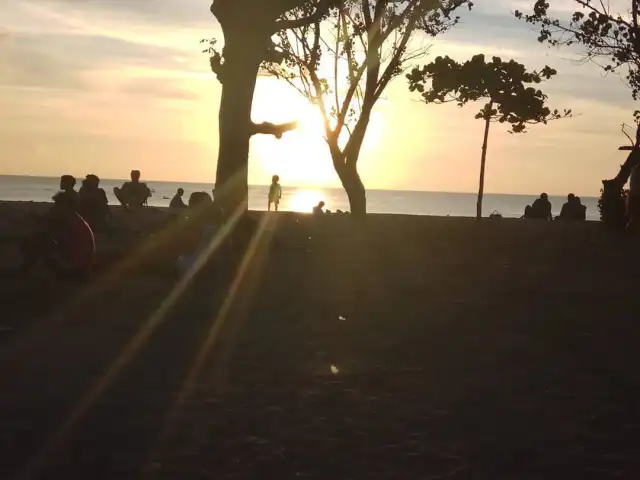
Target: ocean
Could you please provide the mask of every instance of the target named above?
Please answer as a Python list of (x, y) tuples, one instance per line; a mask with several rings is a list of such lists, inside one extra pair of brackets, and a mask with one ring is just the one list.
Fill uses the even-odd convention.
[[(465, 193), (414, 191), (367, 190), (368, 212), (421, 215), (475, 217), (476, 193)], [(26, 201), (47, 202), (58, 191), (59, 179), (50, 177), (6, 176), (0, 175), (0, 201)], [(345, 211), (349, 210), (348, 200), (343, 190), (334, 188), (299, 188), (283, 185), (283, 197), (280, 210), (309, 212), (321, 200), (325, 201), (327, 209), (334, 211), (339, 209)], [(501, 213), (504, 217), (520, 217), (523, 213), (525, 206), (532, 203), (537, 195), (485, 194), (483, 204), (483, 212), (486, 217), (494, 211)], [(154, 193), (148, 205), (166, 207), (178, 188), (185, 188), (185, 203), (192, 191), (203, 191), (212, 192), (213, 183), (160, 182), (150, 181), (147, 183)], [(249, 209), (254, 210), (266, 210), (268, 186), (251, 186), (249, 193)], [(123, 184), (124, 180), (102, 179), (100, 185), (107, 193), (110, 203), (117, 204), (112, 188)], [(597, 197), (581, 197), (582, 201), (587, 207), (587, 219), (598, 220)], [(558, 214), (566, 197), (550, 196), (554, 215)]]

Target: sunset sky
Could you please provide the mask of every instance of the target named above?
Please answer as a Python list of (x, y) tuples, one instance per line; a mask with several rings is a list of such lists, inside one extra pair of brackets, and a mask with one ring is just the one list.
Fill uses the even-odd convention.
[[(211, 182), (215, 176), (220, 86), (208, 69), (208, 58), (202, 54), (199, 39), (221, 35), (206, 0), (0, 0), (0, 174), (48, 175), (95, 173), (104, 178), (125, 178), (133, 167), (140, 169), (147, 180)], [(616, 148), (628, 142), (620, 132), (621, 122), (631, 123), (631, 114), (637, 107), (618, 76), (604, 77), (595, 65), (577, 65), (574, 52), (553, 50), (538, 44), (532, 27), (513, 18), (511, 11), (532, 4), (533, 0), (478, 0), (474, 12), (465, 14), (461, 25), (434, 41), (431, 58), (444, 53), (463, 61), (477, 53), (517, 59), (533, 69), (549, 64), (560, 73), (544, 87), (552, 107), (571, 108), (579, 117), (532, 128), (527, 135), (509, 135), (504, 127), (496, 125), (490, 139), (486, 191), (499, 193), (574, 192), (581, 195), (596, 195), (603, 179), (614, 176), (623, 158)], [(408, 92), (406, 79), (399, 77), (376, 109), (371, 131), (360, 159), (360, 170), (367, 188), (451, 191), (476, 191), (483, 124), (473, 118), (477, 107), (426, 106)], [(338, 186), (313, 110), (289, 86), (261, 77), (254, 103), (254, 120), (286, 121), (301, 117), (304, 127), (280, 140), (259, 136), (252, 141), (250, 184), (266, 184), (273, 173), (279, 173), (285, 185)]]

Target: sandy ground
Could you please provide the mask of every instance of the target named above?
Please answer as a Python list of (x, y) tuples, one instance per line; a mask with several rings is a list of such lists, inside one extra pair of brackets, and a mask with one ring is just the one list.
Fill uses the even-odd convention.
[[(165, 262), (167, 251), (158, 247), (168, 213), (147, 211), (129, 225), (124, 221), (112, 237), (100, 238), (101, 252), (113, 252), (94, 281), (78, 286), (55, 283), (43, 274), (20, 279), (11, 268), (11, 245), (2, 242), (0, 358), (0, 479), (51, 479), (368, 478), (465, 479), (635, 479), (640, 468), (640, 380), (636, 370), (640, 356), (640, 312), (638, 239), (608, 233), (598, 223), (566, 224), (516, 220), (485, 220), (371, 215), (363, 225), (335, 215), (318, 221), (306, 216), (255, 214), (263, 223), (231, 285), (215, 280), (207, 270), (183, 291)], [(25, 206), (2, 204), (0, 238), (17, 229), (15, 210)]]

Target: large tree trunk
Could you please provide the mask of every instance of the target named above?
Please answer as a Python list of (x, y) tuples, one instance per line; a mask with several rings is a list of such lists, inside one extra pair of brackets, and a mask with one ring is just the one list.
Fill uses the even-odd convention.
[(222, 91), (219, 115), (219, 148), (216, 178), (216, 201), (219, 201), (227, 216), (235, 211), (248, 209), (248, 168), (249, 146), (252, 133), (251, 110), (258, 72), (264, 47), (260, 39), (247, 34), (245, 27), (236, 24), (223, 26), (225, 41), (223, 74), (221, 79)]
[(634, 147), (626, 160), (615, 177), (609, 180), (603, 180), (603, 186), (601, 192), (601, 196), (598, 202), (598, 207), (600, 211), (600, 218), (606, 224), (614, 228), (622, 228), (627, 224), (628, 218), (627, 205), (627, 194), (623, 189), (628, 180), (634, 167), (640, 162), (640, 149)]
[(335, 169), (347, 194), (349, 201), (352, 214), (358, 216), (365, 216), (367, 212), (366, 190), (357, 170), (357, 163), (370, 119), (372, 107), (365, 105), (358, 121), (343, 151), (338, 148), (338, 139), (334, 137), (330, 145), (330, 151), (333, 161)]
[(347, 194), (349, 200), (350, 208), (352, 215), (362, 217), (366, 215), (367, 211), (366, 191), (363, 183), (358, 173), (356, 162), (347, 162), (338, 165), (334, 163), (336, 171)]

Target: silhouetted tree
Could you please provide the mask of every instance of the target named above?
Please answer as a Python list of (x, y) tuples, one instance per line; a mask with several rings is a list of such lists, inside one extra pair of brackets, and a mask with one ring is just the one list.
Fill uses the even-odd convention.
[[(457, 24), (458, 18), (450, 15), (462, 5), (472, 7), (470, 0), (344, 0), (342, 8), (333, 10), (325, 20), (303, 25), (291, 30), (281, 30), (276, 39), (276, 51), (282, 56), (283, 62), (266, 64), (265, 69), (269, 74), (285, 80), (318, 108), (324, 121), (324, 132), (335, 170), (348, 196), (352, 213), (356, 215), (366, 215), (366, 192), (357, 168), (358, 159), (374, 107), (391, 80), (403, 72), (409, 62), (425, 54), (427, 50), (425, 46), (412, 47), (411, 39), (420, 34), (432, 37)], [(285, 17), (291, 21), (308, 15), (308, 5), (287, 12)]]
[[(216, 180), (216, 197), (222, 204), (226, 214), (241, 209), (246, 209), (248, 204), (248, 161), (250, 137), (257, 133), (272, 133), (278, 135), (295, 126), (294, 122), (279, 126), (267, 123), (256, 126), (251, 120), (251, 110), (258, 71), (262, 62), (278, 60), (273, 48), (272, 36), (281, 31), (317, 22), (327, 15), (331, 8), (340, 4), (342, 0), (214, 0), (210, 9), (220, 24), (224, 37), (224, 47), (221, 53), (212, 51), (210, 64), (222, 85), (222, 91), (219, 115), (219, 147)], [(302, 6), (306, 14), (293, 18), (284, 18), (287, 13)]]
[(410, 91), (419, 91), (426, 103), (437, 103), (456, 102), (460, 106), (479, 100), (489, 100), (474, 117), (486, 121), (482, 148), (479, 187), (477, 206), (477, 219), (481, 218), (487, 146), (491, 122), (507, 123), (511, 125), (510, 133), (524, 132), (527, 125), (541, 123), (545, 124), (550, 120), (557, 119), (571, 115), (570, 109), (561, 114), (558, 110), (551, 111), (546, 105), (547, 96), (540, 90), (527, 85), (538, 84), (558, 73), (546, 65), (541, 71), (528, 72), (525, 66), (512, 60), (505, 62), (497, 57), (486, 63), (484, 55), (480, 54), (461, 64), (448, 57), (439, 57), (433, 62), (421, 68), (416, 68), (408, 75)]
[(639, 10), (640, 0), (622, 0), (618, 5), (625, 3), (629, 6), (618, 11), (612, 10), (610, 2), (586, 0), (573, 0), (576, 10), (568, 13), (566, 19), (557, 18), (548, 12), (553, 5), (565, 5), (568, 1), (538, 0), (533, 4), (533, 11), (530, 15), (517, 10), (514, 16), (539, 27), (538, 41), (553, 46), (566, 46), (577, 45), (583, 47), (585, 61), (593, 60), (606, 72), (618, 72), (626, 69), (624, 76), (631, 90), (633, 98), (637, 99), (640, 92), (640, 45)]

